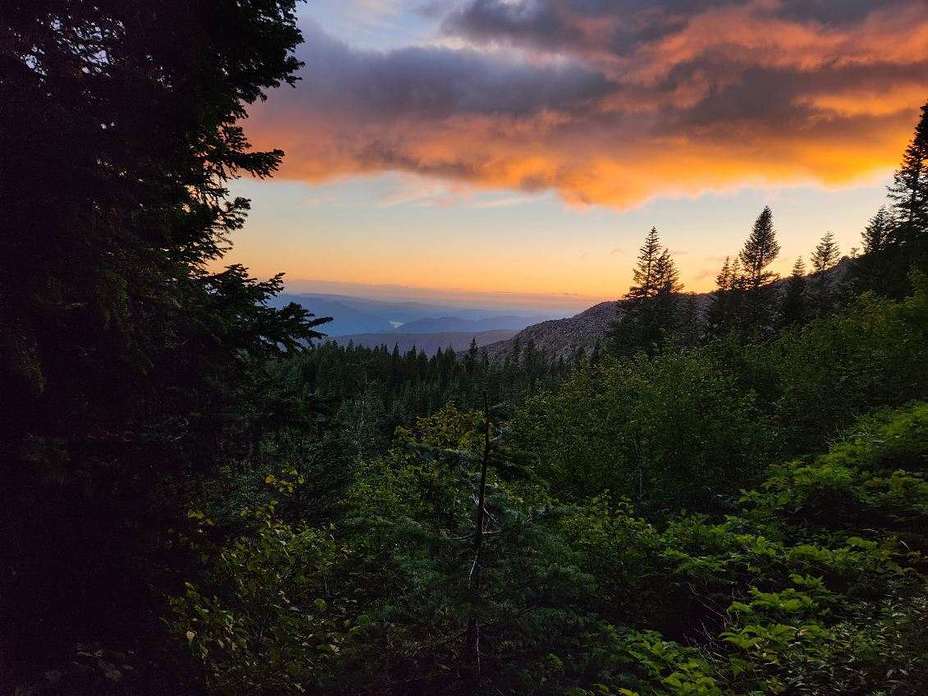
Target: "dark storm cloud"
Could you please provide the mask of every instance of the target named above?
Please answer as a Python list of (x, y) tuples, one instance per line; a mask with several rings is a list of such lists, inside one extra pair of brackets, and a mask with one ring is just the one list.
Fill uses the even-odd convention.
[[(475, 42), (503, 42), (551, 51), (570, 46), (584, 52), (597, 49), (621, 53), (681, 30), (688, 20), (709, 10), (750, 5), (742, 0), (468, 0), (449, 13), (443, 27), (450, 34), (465, 36)], [(903, 9), (923, 0), (780, 0), (775, 2), (753, 3), (762, 6), (770, 17), (802, 22), (814, 22), (826, 25), (842, 25), (862, 21), (875, 12), (896, 8)], [(604, 31), (595, 31), (596, 23), (603, 25)]]
[(910, 131), (917, 108), (928, 96), (928, 9), (923, 0), (887, 0), (883, 2), (792, 0), (466, 0), (460, 3), (431, 1), (427, 11), (443, 10), (442, 30), (451, 42), (382, 52), (354, 50), (313, 26), (304, 27), (306, 69), (298, 90), (283, 90), (254, 114), (256, 140), (286, 148), (285, 175), (313, 179), (397, 169), (489, 186), (536, 190), (552, 187), (569, 201), (629, 204), (661, 191), (694, 191), (751, 181), (844, 181), (893, 163)]
[(302, 58), (310, 68), (306, 75), (307, 88), (297, 95), (287, 95), (292, 99), (304, 98), (313, 104), (380, 120), (412, 115), (439, 119), (458, 114), (488, 114), (527, 115), (543, 110), (575, 110), (587, 107), (590, 101), (609, 93), (612, 88), (602, 73), (577, 63), (555, 67), (544, 67), (498, 60), (473, 51), (426, 47), (407, 48), (384, 53), (355, 51), (311, 26), (304, 29), (306, 43)]

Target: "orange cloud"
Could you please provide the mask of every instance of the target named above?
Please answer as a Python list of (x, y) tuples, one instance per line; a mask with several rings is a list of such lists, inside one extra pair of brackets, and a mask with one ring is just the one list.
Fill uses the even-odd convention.
[(407, 171), (486, 187), (529, 190), (554, 189), (569, 203), (626, 206), (666, 193), (693, 193), (742, 185), (811, 182), (840, 184), (895, 165), (909, 135), (920, 104), (928, 97), (928, 12), (922, 0), (886, 0), (882, 2), (812, 3), (801, 0), (662, 0), (648, 4), (629, 0), (573, 2), (566, 0), (466, 0), (446, 17), (444, 30), (469, 43), (470, 48), (417, 47), (382, 53), (356, 51), (307, 25), (306, 72), (297, 90), (282, 90), (254, 111), (249, 133), (258, 146), (282, 147), (287, 153), (282, 176), (315, 181), (377, 171)]

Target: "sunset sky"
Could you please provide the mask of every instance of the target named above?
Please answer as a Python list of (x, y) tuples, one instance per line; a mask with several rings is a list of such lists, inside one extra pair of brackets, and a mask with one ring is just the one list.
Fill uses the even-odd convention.
[(928, 5), (922, 0), (314, 0), (301, 8), (303, 78), (295, 89), (279, 89), (253, 111), (245, 129), (257, 147), (282, 147), (288, 156), (273, 182), (242, 181), (234, 190), (253, 199), (253, 213), (227, 261), (244, 262), (259, 276), (285, 270), (291, 290), (345, 289), (360, 284), (432, 288), (436, 297), (453, 291), (528, 294), (542, 304), (558, 297), (577, 303), (620, 296), (627, 288), (637, 247), (648, 228), (655, 224), (674, 253), (688, 289), (708, 290), (724, 256), (736, 252), (764, 203), (772, 206), (783, 251), (778, 270), (785, 273), (799, 254), (806, 255), (825, 231), (832, 230), (845, 252), (857, 244), (861, 228), (884, 199), (884, 187), (912, 132), (919, 106), (928, 98)]

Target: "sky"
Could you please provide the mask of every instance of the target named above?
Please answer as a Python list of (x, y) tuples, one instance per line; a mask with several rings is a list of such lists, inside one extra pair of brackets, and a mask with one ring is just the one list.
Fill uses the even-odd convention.
[(302, 78), (297, 87), (274, 90), (250, 111), (245, 130), (256, 147), (281, 147), (287, 156), (274, 180), (240, 180), (233, 192), (252, 198), (252, 214), (226, 262), (242, 262), (260, 277), (283, 271), (290, 290), (338, 289), (354, 294), (469, 298), (518, 297), (530, 303), (576, 305), (620, 297), (628, 287), (637, 247), (652, 224), (674, 254), (688, 290), (710, 290), (725, 255), (736, 254), (762, 206), (770, 204), (783, 251), (776, 268), (786, 274), (799, 254), (807, 257), (820, 235), (832, 230), (846, 253), (858, 244), (860, 231), (885, 198), (885, 190), (928, 95), (928, 7), (923, 0), (312, 0), (300, 9)]

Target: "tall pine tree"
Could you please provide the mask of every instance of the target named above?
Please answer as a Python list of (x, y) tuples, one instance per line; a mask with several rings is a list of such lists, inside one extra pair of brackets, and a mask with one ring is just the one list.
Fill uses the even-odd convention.
[(614, 351), (622, 356), (641, 350), (653, 355), (676, 329), (679, 316), (678, 300), (682, 286), (675, 263), (668, 249), (662, 247), (657, 229), (652, 227), (642, 244), (633, 274), (633, 284), (628, 291), (620, 307), (621, 315), (611, 326), (610, 341)]
[(807, 290), (806, 269), (803, 259), (799, 257), (794, 264), (783, 298), (780, 314), (780, 327), (786, 327), (804, 323), (808, 313), (806, 290)]
[(913, 138), (906, 150), (900, 167), (896, 172), (889, 188), (892, 216), (894, 221), (891, 242), (883, 253), (886, 257), (884, 276), (888, 294), (899, 296), (907, 294), (910, 290), (909, 275), (911, 269), (928, 269), (928, 102), (921, 108), (921, 117), (916, 126)]
[(648, 233), (639, 251), (636, 267), (633, 272), (633, 284), (626, 295), (626, 299), (647, 299), (653, 297), (656, 291), (656, 283), (655, 272), (661, 256), (662, 250), (659, 234), (656, 227), (652, 227)]
[(877, 212), (870, 219), (861, 237), (862, 245), (862, 254), (867, 255), (882, 252), (890, 246), (893, 240), (893, 232), (895, 225), (893, 218), (885, 206), (881, 206)]
[(295, 81), (299, 63), (292, 51), (301, 39), (294, 0), (62, 2), (54, 0), (11, 1), (0, 9), (0, 184), (5, 230), (0, 236), (0, 457), (4, 464), (4, 504), (0, 513), (0, 626), (0, 673), (57, 660), (73, 641), (136, 640), (158, 629), (153, 612), (152, 573), (167, 566), (166, 530), (186, 525), (185, 490), (221, 457), (248, 450), (258, 426), (242, 402), (251, 378), (266, 358), (299, 351), (315, 334), (309, 313), (296, 305), (274, 310), (269, 300), (283, 288), (280, 277), (259, 283), (240, 265), (217, 271), (231, 235), (243, 225), (250, 202), (230, 194), (228, 181), (243, 174), (263, 178), (273, 174), (284, 153), (252, 151), (240, 123), (250, 104), (262, 99), (267, 89)]
[(751, 337), (759, 337), (769, 334), (772, 328), (776, 296), (773, 284), (779, 276), (768, 268), (780, 253), (780, 246), (776, 238), (771, 209), (766, 205), (753, 225), (753, 229), (739, 255), (745, 294), (741, 315), (740, 327), (744, 335)]
[(853, 259), (850, 268), (850, 282), (856, 292), (872, 291), (882, 295), (891, 294), (895, 284), (893, 271), (894, 261), (895, 221), (886, 206), (881, 206), (877, 212), (871, 217), (861, 236), (862, 248), (861, 255)]
[(743, 279), (741, 273), (740, 260), (736, 257), (733, 262), (730, 257), (726, 257), (722, 267), (716, 278), (716, 288), (713, 293), (707, 315), (707, 330), (711, 335), (720, 336), (732, 333), (736, 328), (743, 298)]
[(811, 256), (813, 277), (811, 298), (811, 305), (813, 313), (818, 316), (828, 313), (833, 307), (834, 302), (833, 291), (834, 278), (833, 271), (838, 262), (840, 255), (839, 249), (832, 232), (827, 232), (818, 243)]
[(893, 181), (889, 188), (889, 194), (896, 223), (896, 235), (900, 243), (923, 246), (925, 238), (928, 233), (928, 102), (921, 109), (921, 117), (915, 129), (914, 135), (904, 154), (901, 166), (895, 173)]

